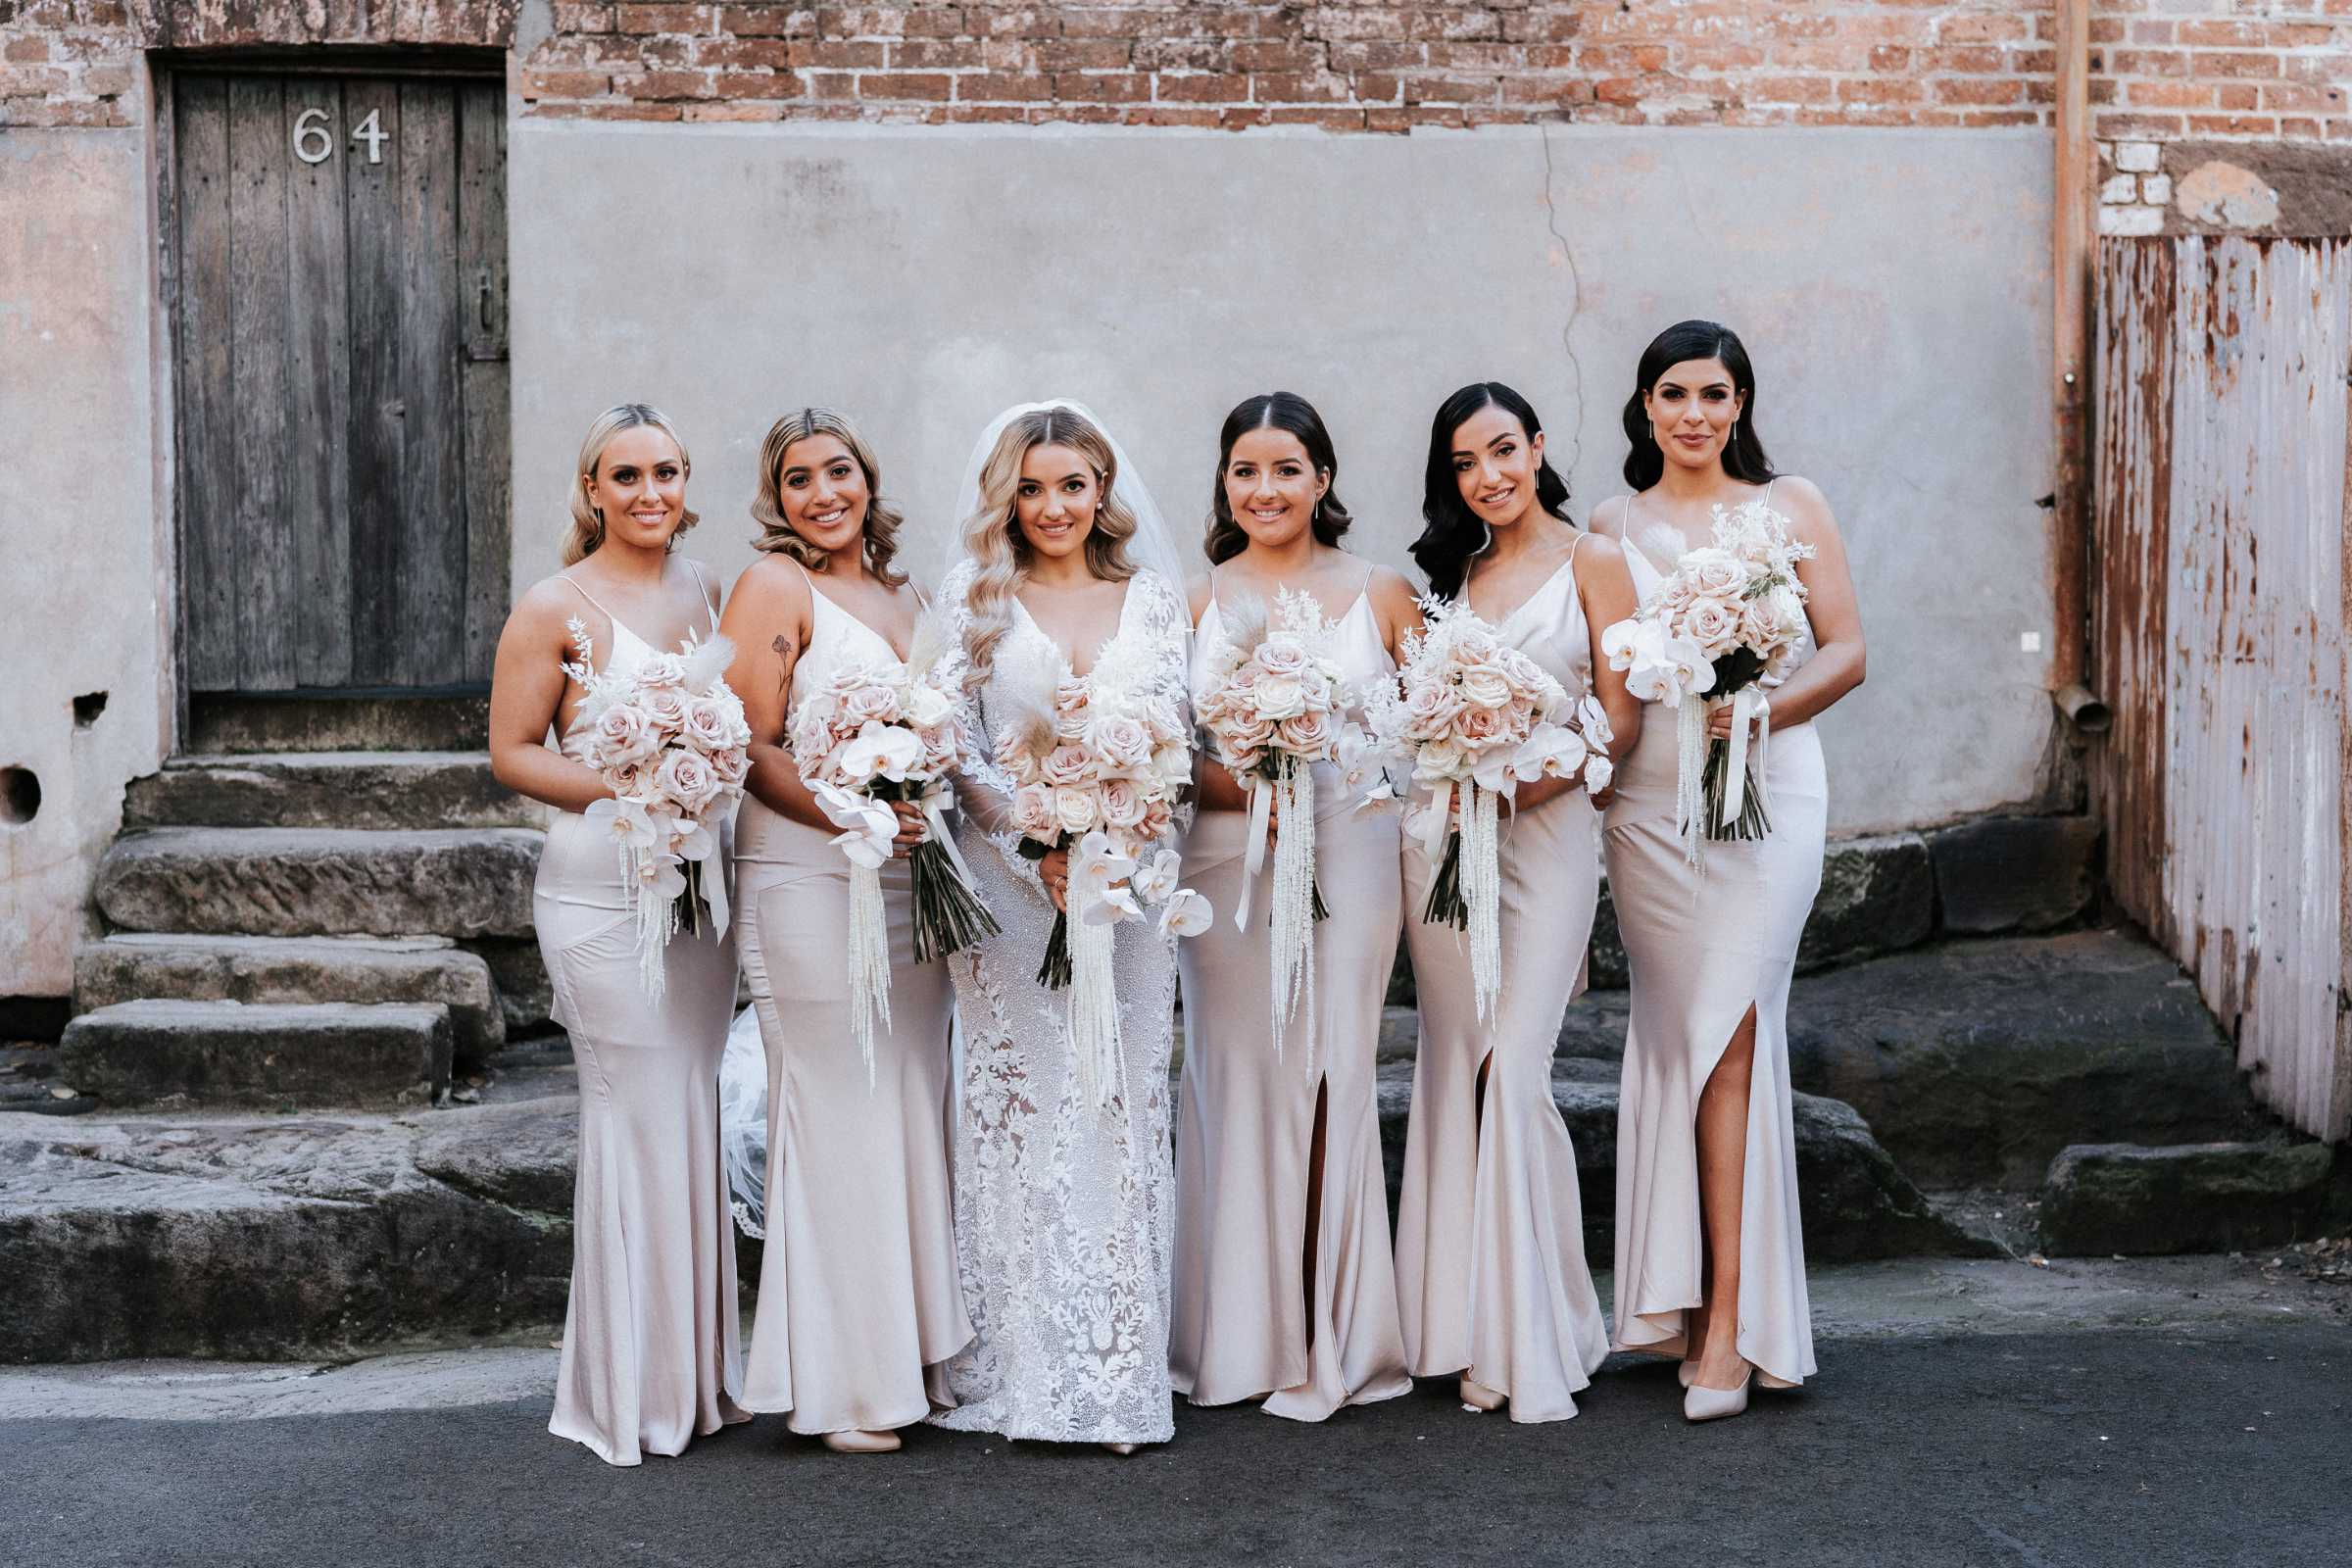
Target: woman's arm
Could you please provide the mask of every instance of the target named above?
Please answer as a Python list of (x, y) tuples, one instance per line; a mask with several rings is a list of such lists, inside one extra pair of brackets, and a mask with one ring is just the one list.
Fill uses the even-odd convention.
[[(1810, 721), (1864, 682), (1866, 655), (1857, 600), (1840, 532), (1827, 500), (1817, 486), (1801, 477), (1784, 476), (1779, 482), (1795, 537), (1815, 548), (1814, 558), (1797, 564), (1797, 574), (1809, 592), (1807, 610), (1818, 650), (1802, 666), (1769, 694), (1771, 723), (1779, 727)], [(1713, 714), (1710, 733), (1728, 738), (1731, 710), (1728, 704)]]
[(567, 680), (561, 665), (576, 655), (567, 622), (576, 615), (584, 619), (588, 609), (562, 585), (549, 578), (528, 591), (508, 617), (496, 651), (488, 726), (488, 745), (493, 774), (506, 788), (560, 809), (578, 813), (612, 793), (594, 769), (548, 747), (544, 741), (559, 712)]
[(1425, 629), (1425, 619), (1417, 589), (1405, 575), (1390, 567), (1375, 566), (1368, 590), (1376, 620), (1380, 627), (1384, 646), (1392, 660), (1400, 662), (1404, 639), (1409, 633)]
[(788, 742), (789, 701), (793, 672), (811, 636), (812, 607), (807, 582), (788, 561), (766, 556), (746, 568), (731, 590), (719, 630), (734, 643), (735, 653), (725, 678), (743, 703), (752, 733), (747, 792), (789, 820), (830, 831), (832, 824), (800, 775)]

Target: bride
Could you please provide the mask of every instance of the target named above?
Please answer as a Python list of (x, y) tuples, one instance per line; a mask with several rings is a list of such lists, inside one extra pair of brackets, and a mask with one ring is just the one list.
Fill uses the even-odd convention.
[(1189, 618), (1174, 546), (1130, 464), (1083, 407), (1058, 401), (1010, 409), (980, 437), (959, 497), (960, 551), (940, 591), (956, 641), (950, 656), (970, 704), (980, 763), (962, 786), (964, 858), (1003, 931), (952, 959), (962, 1039), (962, 1096), (955, 1143), (954, 1201), (963, 1294), (977, 1339), (944, 1368), (955, 1406), (931, 1417), (943, 1426), (1032, 1440), (1101, 1443), (1121, 1453), (1174, 1436), (1168, 1354), (1173, 1206), (1169, 1073), (1176, 970), (1172, 940), (1147, 920), (1116, 925), (1112, 959), (1121, 1054), (1103, 1096), (1083, 1085), (1069, 1028), (1069, 994), (1036, 979), (1055, 913), (1067, 905), (1067, 852), (1025, 855), (1009, 809), (1010, 780), (993, 760), (999, 739), (1063, 680), (1157, 698), (1185, 711)]

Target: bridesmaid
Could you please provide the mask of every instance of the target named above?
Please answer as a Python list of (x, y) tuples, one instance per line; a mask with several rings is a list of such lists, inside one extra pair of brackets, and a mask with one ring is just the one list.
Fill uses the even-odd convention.
[[(1631, 970), (1632, 1009), (1620, 1102), (1615, 1275), (1617, 1345), (1682, 1358), (1686, 1415), (1694, 1422), (1743, 1411), (1751, 1373), (1768, 1388), (1792, 1388), (1815, 1370), (1797, 1197), (1785, 1015), (1797, 945), (1822, 875), (1827, 775), (1813, 719), (1864, 679), (1866, 651), (1840, 534), (1822, 492), (1807, 479), (1775, 475), (1753, 423), (1753, 372), (1740, 338), (1720, 324), (1692, 319), (1667, 329), (1644, 350), (1623, 420), (1631, 446), (1623, 470), (1635, 493), (1600, 508), (1593, 525), (1622, 543), (1637, 584), (1646, 595), (1686, 550), (1708, 543), (1716, 511), (1757, 504), (1817, 552), (1797, 569), (1810, 594), (1811, 645), (1769, 697), (1769, 754), (1761, 768), (1773, 824), (1763, 840), (1704, 844), (1704, 874), (1690, 867), (1678, 832), (1675, 724), (1652, 724), (1619, 777), (1604, 835), (1610, 880)], [(1729, 705), (1713, 710), (1708, 733), (1729, 737)]]
[(581, 1088), (573, 1265), (552, 1430), (617, 1465), (637, 1465), (643, 1452), (676, 1455), (696, 1437), (741, 1420), (736, 1262), (727, 1196), (719, 1162), (716, 1082), (734, 992), (734, 944), (710, 930), (677, 933), (666, 948), (666, 990), (658, 1004), (644, 995), (633, 916), (609, 832), (581, 813), (612, 794), (597, 773), (545, 743), (571, 723), (582, 694), (559, 666), (574, 656), (571, 626), (584, 626), (604, 670), (627, 669), (714, 628), (716, 601), (699, 564), (672, 552), (698, 516), (684, 505), (690, 462), (668, 419), (648, 405), (622, 404), (597, 418), (581, 446), (561, 572), (539, 582), (520, 598), (502, 634), (494, 671), (488, 743), (495, 776), (506, 786), (555, 808), (536, 874), (535, 922), (559, 1021), (569, 1034)]
[(888, 1452), (902, 1446), (895, 1430), (930, 1413), (925, 1374), (972, 1337), (957, 1285), (949, 1168), (952, 988), (944, 962), (916, 963), (906, 857), (925, 834), (918, 808), (901, 803), (897, 857), (882, 871), (891, 955), (890, 1031), (875, 1041), (876, 1080), (853, 1038), (843, 941), (850, 924), (850, 863), (830, 841), (836, 831), (800, 777), (786, 741), (790, 709), (848, 662), (899, 661), (907, 650), (922, 600), (894, 562), (902, 514), (882, 499), (872, 452), (841, 413), (814, 407), (779, 418), (763, 441), (754, 514), (761, 556), (737, 578), (722, 626), (737, 650), (731, 676), (753, 728), (752, 766), (737, 830), (742, 958), (768, 1061), (767, 1233), (744, 1402), (753, 1411), (790, 1411), (788, 1425), (839, 1452)]
[[(1257, 877), (1250, 929), (1237, 931), (1230, 916), (1242, 900), (1249, 799), (1212, 755), (1199, 765), (1200, 808), (1185, 852), (1189, 877), (1219, 913), (1210, 929), (1181, 946), (1186, 1043), (1179, 1101), (1177, 1218), (1171, 1357), (1174, 1387), (1201, 1405), (1263, 1396), (1267, 1413), (1307, 1421), (1410, 1391), (1398, 1319), (1376, 1101), (1375, 1054), (1402, 907), (1396, 808), (1357, 809), (1367, 787), (1348, 784), (1337, 764), (1315, 765), (1317, 880), (1331, 916), (1314, 927), (1314, 1010), (1293, 1020), (1283, 1057), (1271, 1048), (1271, 865)], [(1413, 589), (1400, 573), (1352, 557), (1337, 544), (1352, 520), (1333, 488), (1337, 466), (1331, 438), (1314, 408), (1292, 393), (1248, 398), (1224, 421), (1206, 550), (1213, 569), (1193, 591), (1195, 701), (1220, 643), (1227, 606), (1249, 600), (1269, 608), (1281, 588), (1310, 593), (1335, 624), (1336, 652), (1351, 686), (1394, 680), (1398, 635), (1421, 620)]]
[[(1405, 1343), (1415, 1376), (1460, 1373), (1464, 1406), (1488, 1411), (1507, 1402), (1516, 1422), (1567, 1419), (1608, 1345), (1583, 1248), (1583, 1221), (1573, 1147), (1551, 1094), (1551, 1063), (1566, 1006), (1581, 990), (1599, 878), (1599, 819), (1580, 784), (1547, 777), (1521, 785), (1500, 845), (1502, 993), (1491, 1024), (1478, 1020), (1468, 953), (1456, 930), (1420, 919), (1435, 870), (1417, 839), (1405, 837), (1406, 936), (1420, 1004), (1421, 1029), (1399, 1213), (1397, 1262)], [(1544, 460), (1544, 432), (1532, 407), (1510, 387), (1491, 382), (1465, 386), (1442, 404), (1433, 424), (1425, 477), (1425, 529), (1412, 551), (1437, 596), (1465, 602), (1506, 641), (1537, 661), (1576, 698), (1595, 690), (1614, 731), (1613, 756), (1630, 751), (1640, 728), (1640, 708), (1596, 650), (1600, 629), (1634, 611), (1635, 597), (1619, 546), (1566, 520), (1567, 485)]]

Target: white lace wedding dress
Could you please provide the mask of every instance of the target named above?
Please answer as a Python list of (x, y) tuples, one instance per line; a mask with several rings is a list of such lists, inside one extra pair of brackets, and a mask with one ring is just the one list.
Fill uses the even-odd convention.
[[(1068, 994), (1036, 981), (1055, 910), (1009, 825), (1010, 781), (993, 764), (994, 728), (1024, 694), (1050, 688), (1068, 659), (1017, 604), (972, 715), (982, 763), (962, 784), (960, 842), (979, 893), (1004, 929), (952, 959), (961, 1039), (961, 1097), (955, 1141), (954, 1200), (963, 1297), (977, 1337), (943, 1367), (955, 1407), (932, 1414), (938, 1425), (1027, 1440), (1145, 1444), (1173, 1437), (1168, 1352), (1174, 1194), (1170, 1127), (1170, 1034), (1177, 976), (1173, 945), (1149, 918), (1116, 927), (1114, 964), (1120, 1008), (1124, 1092), (1100, 1108), (1080, 1085), (1067, 1024)], [(1089, 682), (1147, 686), (1187, 714), (1187, 607), (1176, 586), (1148, 568), (1131, 578), (1116, 630), (1096, 656)], [(941, 589), (960, 658), (969, 564), (952, 573)]]

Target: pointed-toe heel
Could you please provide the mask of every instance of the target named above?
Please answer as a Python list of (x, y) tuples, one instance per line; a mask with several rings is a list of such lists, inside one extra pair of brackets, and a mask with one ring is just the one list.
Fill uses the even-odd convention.
[(1687, 1390), (1693, 1386), (1696, 1362), (1685, 1358), (1678, 1364), (1676, 1376), (1680, 1386)]
[(1500, 1408), (1508, 1396), (1466, 1376), (1459, 1381), (1459, 1396), (1464, 1410), (1473, 1413), (1488, 1413)]
[(871, 1454), (892, 1452), (901, 1449), (902, 1441), (894, 1431), (877, 1431), (848, 1430), (822, 1434), (820, 1440), (825, 1447), (836, 1453), (855, 1454)]
[(1737, 1388), (1730, 1390), (1716, 1390), (1692, 1383), (1687, 1390), (1684, 1399), (1684, 1413), (1687, 1422), (1697, 1423), (1737, 1416), (1744, 1412), (1747, 1407), (1752, 1373), (1743, 1377)]

